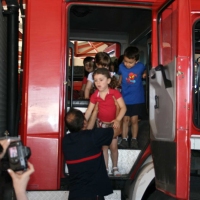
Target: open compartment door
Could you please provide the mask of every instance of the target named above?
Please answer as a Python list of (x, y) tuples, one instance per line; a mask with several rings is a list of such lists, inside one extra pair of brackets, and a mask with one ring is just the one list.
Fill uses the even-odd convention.
[(189, 199), (189, 191), (190, 157), (190, 139), (188, 130), (189, 86), (189, 76), (190, 60), (189, 62), (191, 44), (190, 46), (190, 7), (189, 0), (171, 0), (166, 2), (160, 9), (153, 12), (152, 31), (152, 64), (153, 68), (150, 71), (150, 108), (151, 146), (153, 159), (154, 163), (156, 188), (175, 198), (185, 199)]

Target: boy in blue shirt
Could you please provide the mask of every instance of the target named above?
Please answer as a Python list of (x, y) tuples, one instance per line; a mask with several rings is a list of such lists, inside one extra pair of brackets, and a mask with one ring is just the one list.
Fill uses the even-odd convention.
[(146, 75), (146, 69), (144, 65), (140, 62), (139, 61), (139, 51), (137, 47), (130, 46), (125, 49), (123, 61), (120, 65), (118, 74), (120, 75), (119, 82), (120, 85), (121, 83), (122, 90), (121, 92), (127, 108), (127, 110), (123, 119), (122, 134), (122, 140), (120, 144), (119, 145), (120, 148), (127, 148), (129, 147), (128, 140), (128, 136), (129, 124), (131, 121), (131, 131), (132, 137), (130, 145), (131, 150), (132, 149), (137, 149), (138, 147), (137, 137), (138, 131), (138, 116), (143, 115), (145, 107), (145, 99), (144, 90), (142, 82), (142, 77), (143, 79)]

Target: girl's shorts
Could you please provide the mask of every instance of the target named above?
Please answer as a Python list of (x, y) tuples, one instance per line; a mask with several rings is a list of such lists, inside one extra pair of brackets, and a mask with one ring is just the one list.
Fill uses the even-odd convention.
[(113, 125), (113, 123), (105, 123), (103, 122), (99, 119), (97, 119), (97, 127), (100, 128), (106, 128), (114, 126)]
[[(113, 127), (113, 123), (105, 123), (103, 122), (99, 119), (97, 119), (96, 123), (97, 121), (97, 127), (100, 128), (104, 128)], [(118, 139), (118, 137), (114, 137), (116, 138), (112, 138), (114, 139)]]
[(145, 103), (140, 103), (142, 104), (136, 104), (126, 105), (127, 109), (126, 114), (125, 112), (125, 116), (130, 116), (128, 117), (137, 116), (140, 118), (145, 118), (147, 115)]

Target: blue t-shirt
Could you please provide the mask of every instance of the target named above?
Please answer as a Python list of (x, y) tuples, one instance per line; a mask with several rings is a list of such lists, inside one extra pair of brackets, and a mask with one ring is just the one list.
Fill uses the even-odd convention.
[(126, 105), (138, 104), (146, 102), (145, 101), (144, 94), (144, 90), (142, 82), (142, 76), (145, 70), (145, 65), (140, 62), (136, 63), (132, 68), (128, 69), (124, 64), (125, 63), (121, 63), (119, 67), (119, 71), (118, 74), (121, 75), (122, 75), (122, 81), (121, 85), (122, 89), (122, 95)]

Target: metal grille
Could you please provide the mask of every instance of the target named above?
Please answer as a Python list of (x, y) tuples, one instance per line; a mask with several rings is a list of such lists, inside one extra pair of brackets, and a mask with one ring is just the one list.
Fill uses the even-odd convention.
[(0, 0), (0, 3), (0, 43), (0, 137), (3, 136), (6, 129), (6, 121), (7, 115), (6, 117), (7, 99), (6, 101), (7, 97), (7, 18), (2, 15), (2, 5)]

